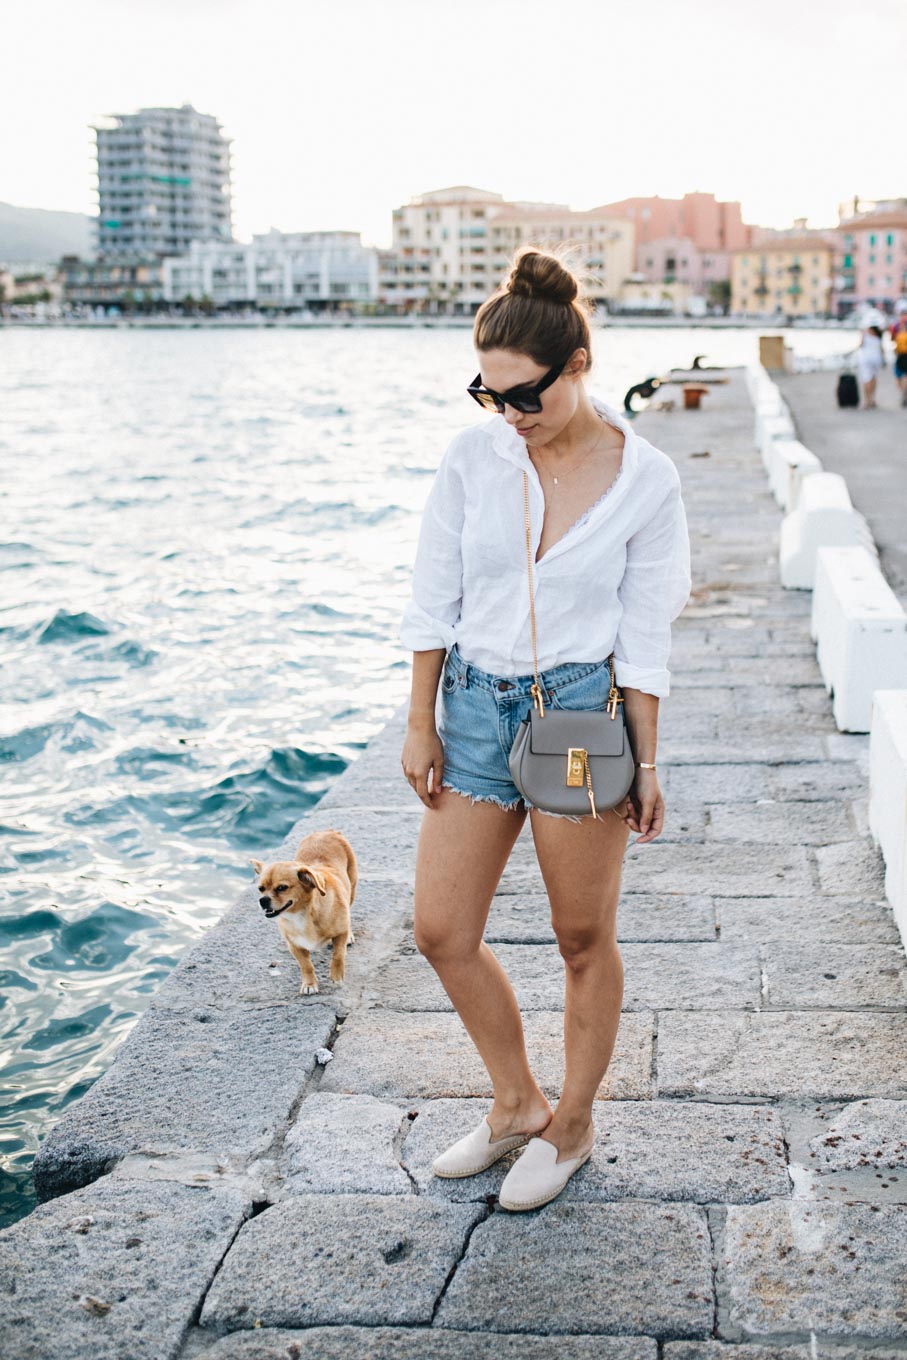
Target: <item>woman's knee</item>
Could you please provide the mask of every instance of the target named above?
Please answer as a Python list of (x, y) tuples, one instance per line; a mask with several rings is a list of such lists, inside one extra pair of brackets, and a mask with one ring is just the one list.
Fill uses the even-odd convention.
[(454, 929), (440, 920), (420, 919), (417, 911), (414, 924), (414, 939), (418, 952), (432, 964), (455, 963), (464, 962), (475, 956), (481, 943), (481, 934), (475, 941), (465, 932), (460, 929)]
[(567, 967), (576, 971), (583, 971), (593, 963), (599, 964), (603, 958), (610, 957), (615, 964), (620, 962), (620, 955), (614, 931), (603, 928), (600, 922), (586, 927), (574, 925), (558, 925), (553, 923), (558, 949)]

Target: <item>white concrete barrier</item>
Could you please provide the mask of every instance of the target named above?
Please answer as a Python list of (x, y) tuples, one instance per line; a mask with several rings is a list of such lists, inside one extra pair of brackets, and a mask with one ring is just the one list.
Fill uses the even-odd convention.
[(907, 689), (889, 690), (877, 689), (873, 696), (869, 751), (869, 818), (870, 830), (884, 857), (886, 866), (885, 887), (902, 940), (907, 948)]
[(773, 442), (779, 439), (791, 440), (795, 438), (795, 430), (789, 415), (785, 412), (781, 412), (774, 415), (765, 416), (760, 419), (760, 431), (757, 442), (764, 467), (769, 470), (771, 459)]
[(767, 468), (771, 490), (778, 504), (786, 511), (795, 509), (804, 477), (824, 471), (818, 457), (798, 440), (784, 437), (772, 440), (768, 455)]
[(875, 548), (864, 518), (853, 508), (844, 478), (837, 474), (818, 472), (802, 479), (796, 506), (782, 520), (779, 549), (781, 583), (787, 589), (813, 589), (817, 551), (824, 546), (861, 546), (872, 552)]
[(880, 689), (907, 688), (907, 616), (881, 572), (876, 556), (864, 547), (824, 547), (818, 548), (811, 618), (811, 634), (817, 645), (817, 659), (827, 690), (832, 694), (834, 718), (840, 731), (870, 732), (873, 691)]

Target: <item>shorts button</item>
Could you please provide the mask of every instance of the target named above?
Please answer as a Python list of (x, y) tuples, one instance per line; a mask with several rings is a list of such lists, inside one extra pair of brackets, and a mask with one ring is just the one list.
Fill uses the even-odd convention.
[(504, 680), (498, 682), (498, 690), (511, 690), (514, 686), (511, 682)]

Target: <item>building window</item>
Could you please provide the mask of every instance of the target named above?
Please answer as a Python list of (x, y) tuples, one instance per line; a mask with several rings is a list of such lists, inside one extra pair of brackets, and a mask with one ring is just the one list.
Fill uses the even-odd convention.
[(869, 242), (870, 246), (876, 246), (876, 235), (872, 232), (869, 237)]

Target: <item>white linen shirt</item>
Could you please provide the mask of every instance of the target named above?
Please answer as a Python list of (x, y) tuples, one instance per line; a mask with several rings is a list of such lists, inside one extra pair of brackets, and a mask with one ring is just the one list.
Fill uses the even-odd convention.
[(524, 441), (500, 414), (457, 433), (443, 455), (425, 504), (414, 564), (411, 597), (403, 613), (398, 637), (407, 650), (450, 649), (456, 641), (463, 660), (495, 675), (519, 675), (533, 672), (522, 471), (528, 474), (539, 671), (567, 662), (600, 661), (614, 651), (616, 683), (663, 697), (668, 696), (671, 625), (688, 600), (691, 588), (689, 539), (679, 475), (671, 459), (640, 436), (620, 413), (593, 395), (592, 405), (626, 437), (619, 473), (605, 493), (535, 563), (545, 511), (544, 494)]

